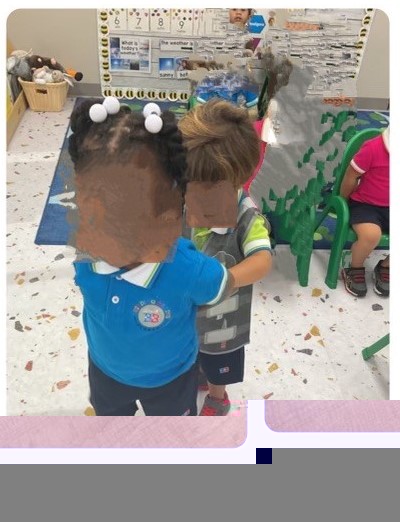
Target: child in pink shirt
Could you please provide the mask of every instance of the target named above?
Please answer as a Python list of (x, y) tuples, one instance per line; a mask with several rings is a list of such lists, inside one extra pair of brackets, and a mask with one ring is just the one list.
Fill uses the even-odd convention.
[[(353, 243), (351, 251), (352, 253), (351, 266), (342, 270), (342, 275), (346, 290), (357, 297), (364, 297), (367, 292), (364, 263), (366, 259), (379, 243), (382, 233), (389, 233), (389, 127), (381, 135), (365, 142), (359, 151), (351, 161), (343, 179), (340, 192), (342, 196), (349, 199), (350, 223), (357, 235), (357, 240)], [(389, 255), (376, 265), (373, 272), (374, 290), (380, 295), (389, 296)]]
[(251, 183), (254, 180), (260, 169), (264, 159), (266, 148), (266, 142), (262, 138), (262, 131), (265, 120), (257, 120), (252, 124), (260, 139), (260, 156), (259, 161), (252, 175), (246, 182), (243, 186), (246, 192), (249, 192)]

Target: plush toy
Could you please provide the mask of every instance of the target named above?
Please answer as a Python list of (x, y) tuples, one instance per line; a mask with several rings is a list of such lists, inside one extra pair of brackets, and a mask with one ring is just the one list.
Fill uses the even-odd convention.
[(47, 66), (43, 66), (43, 67), (35, 69), (33, 72), (32, 78), (33, 82), (40, 84), (53, 83), (59, 83), (65, 80), (69, 85), (73, 86), (73, 82), (71, 78), (65, 73), (58, 69), (52, 70)]
[(31, 69), (28, 60), (28, 53), (22, 54), (25, 51), (16, 51), (7, 59), (7, 63), (6, 65), (8, 74), (13, 75), (27, 81), (31, 81), (32, 77)]
[(54, 59), (56, 58), (51, 58), (43, 57), (39, 55), (32, 55), (28, 57), (28, 62), (32, 70), (46, 66), (53, 70), (58, 70), (69, 75), (77, 81), (81, 81), (83, 77), (82, 73), (72, 69), (66, 69), (59, 63)]
[(55, 60), (55, 58), (51, 58), (43, 57), (39, 55), (32, 55), (28, 57), (28, 62), (32, 70), (33, 70), (46, 66), (51, 69), (54, 70), (59, 70), (64, 73), (64, 69), (62, 65)]
[(65, 72), (74, 79), (74, 80), (79, 82), (80, 81), (83, 79), (83, 75), (82, 73), (70, 68), (66, 68), (68, 69), (65, 69)]
[[(77, 81), (81, 81), (83, 77), (83, 74), (73, 69), (66, 69), (53, 58), (49, 58), (38, 55), (33, 55), (32, 50), (28, 51), (17, 50), (12, 52), (10, 56), (7, 60), (7, 72), (26, 81), (32, 81), (33, 74), (36, 69), (39, 69), (45, 66), (54, 71), (59, 71), (65, 75), (68, 75), (68, 82), (72, 78)], [(63, 79), (67, 79), (65, 76)]]

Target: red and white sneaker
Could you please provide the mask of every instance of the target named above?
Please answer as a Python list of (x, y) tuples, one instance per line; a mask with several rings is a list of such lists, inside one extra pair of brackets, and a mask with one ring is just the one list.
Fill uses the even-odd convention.
[(226, 392), (225, 393), (224, 399), (220, 399), (212, 397), (208, 394), (205, 399), (203, 406), (198, 416), (225, 416), (229, 414), (231, 404), (228, 396)]

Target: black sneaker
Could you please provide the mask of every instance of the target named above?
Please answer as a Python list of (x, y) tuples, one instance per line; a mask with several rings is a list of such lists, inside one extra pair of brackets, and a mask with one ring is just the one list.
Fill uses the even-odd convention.
[(351, 268), (342, 268), (342, 276), (346, 290), (351, 294), (357, 297), (363, 297), (367, 294), (367, 289), (365, 277), (365, 267), (357, 268), (349, 267)]
[(372, 277), (374, 282), (374, 291), (379, 295), (388, 297), (389, 295), (390, 272), (389, 267), (382, 266), (382, 260), (377, 263), (374, 269)]

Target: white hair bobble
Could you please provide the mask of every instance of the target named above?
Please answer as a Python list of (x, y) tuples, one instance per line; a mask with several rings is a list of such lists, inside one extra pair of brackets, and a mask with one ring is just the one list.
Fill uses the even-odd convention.
[(145, 105), (143, 109), (142, 113), (145, 118), (144, 125), (147, 131), (153, 134), (156, 134), (160, 132), (163, 126), (163, 122), (160, 116), (161, 110), (159, 106), (152, 102)]
[(89, 112), (89, 116), (92, 121), (96, 123), (100, 123), (106, 120), (107, 116), (110, 114), (115, 114), (119, 112), (120, 108), (120, 103), (117, 98), (112, 96), (107, 96), (104, 100), (102, 104), (97, 103), (91, 106)]

